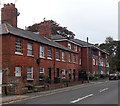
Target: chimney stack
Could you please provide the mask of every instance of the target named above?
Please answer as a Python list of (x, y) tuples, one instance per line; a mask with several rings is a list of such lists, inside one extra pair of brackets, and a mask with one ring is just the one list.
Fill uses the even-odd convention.
[(52, 32), (52, 25), (50, 21), (49, 20), (47, 21), (41, 22), (39, 26), (40, 29), (39, 34), (48, 38), (49, 39), (51, 39), (52, 34), (51, 36)]
[(6, 22), (10, 24), (14, 27), (17, 27), (17, 20), (18, 12), (16, 7), (15, 9), (15, 4), (11, 3), (9, 4), (4, 4), (4, 6), (1, 10), (1, 19), (2, 23)]

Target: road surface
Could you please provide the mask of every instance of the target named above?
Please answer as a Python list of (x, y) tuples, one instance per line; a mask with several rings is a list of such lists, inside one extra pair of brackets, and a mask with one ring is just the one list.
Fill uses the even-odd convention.
[(41, 95), (40, 95), (36, 97), (25, 100), (22, 100), (18, 102), (12, 103), (13, 104), (118, 104), (118, 81), (107, 81), (105, 82), (99, 82), (95, 84), (87, 84), (89, 85), (84, 84), (84, 87), (78, 86), (68, 87), (67, 89), (63, 89), (62, 91), (48, 93)]

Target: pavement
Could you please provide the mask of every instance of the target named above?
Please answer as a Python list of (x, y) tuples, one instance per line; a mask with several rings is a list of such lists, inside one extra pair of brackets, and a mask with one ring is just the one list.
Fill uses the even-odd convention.
[(0, 104), (7, 104), (17, 102), (15, 101), (19, 102), (19, 101), (31, 99), (39, 97), (43, 95), (49, 95), (55, 93), (53, 92), (58, 92), (58, 93), (73, 89), (79, 89), (77, 88), (87, 87), (93, 84), (97, 84), (102, 83), (107, 81), (109, 80), (99, 80), (95, 81), (90, 81), (89, 83), (85, 83), (73, 86), (66, 87), (64, 88), (60, 88), (52, 90), (42, 91), (41, 92), (29, 93), (21, 95), (16, 95), (8, 96), (4, 96), (0, 97)]

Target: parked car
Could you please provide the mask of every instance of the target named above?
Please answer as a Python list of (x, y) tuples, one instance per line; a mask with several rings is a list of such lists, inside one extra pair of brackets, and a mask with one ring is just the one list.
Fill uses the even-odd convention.
[(120, 80), (120, 73), (118, 73), (118, 77)]
[(113, 73), (115, 74), (109, 74), (109, 80), (118, 80), (119, 78), (117, 73)]

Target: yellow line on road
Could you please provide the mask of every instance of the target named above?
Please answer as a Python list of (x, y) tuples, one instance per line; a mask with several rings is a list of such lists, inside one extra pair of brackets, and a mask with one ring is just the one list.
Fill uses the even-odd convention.
[[(4, 102), (1, 104), (11, 104), (17, 102), (19, 102), (32, 99), (37, 98), (44, 96), (53, 95), (54, 94), (61, 93), (67, 91), (75, 90), (81, 88), (92, 86), (93, 85), (86, 85), (88, 86), (85, 85), (83, 86), (82, 86), (75, 88), (67, 88), (63, 90), (51, 92), (46, 94), (39, 95), (37, 96), (24, 98), (10, 101), (8, 102)], [(91, 83), (95, 85), (97, 84), (101, 84), (99, 83)], [(103, 81), (103, 83), (104, 83), (104, 82)]]

